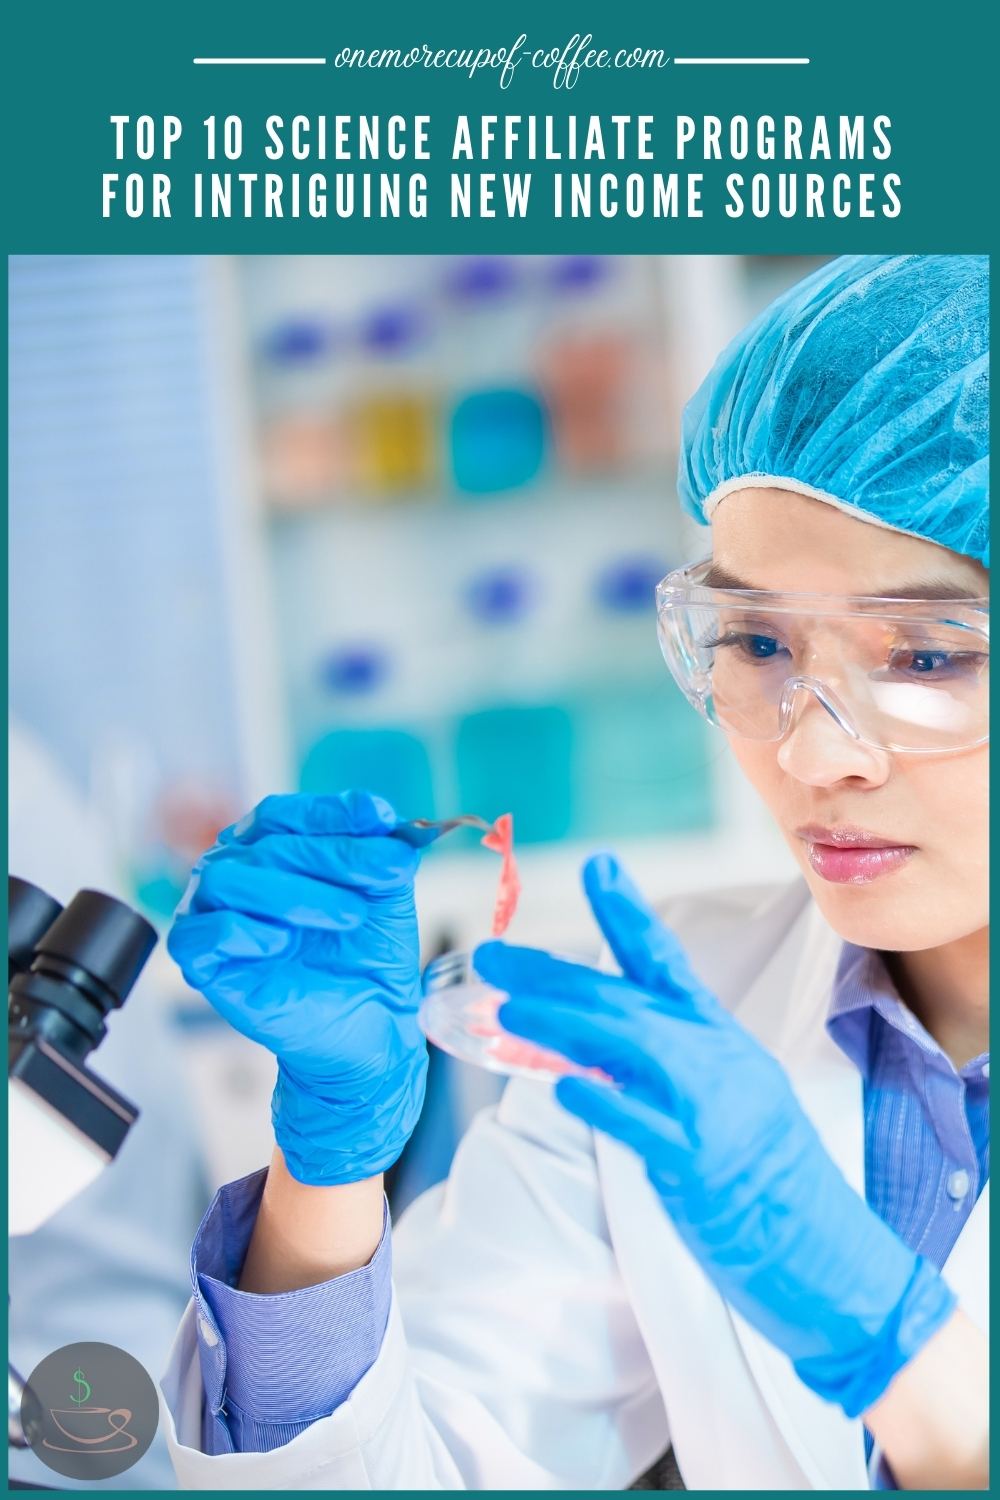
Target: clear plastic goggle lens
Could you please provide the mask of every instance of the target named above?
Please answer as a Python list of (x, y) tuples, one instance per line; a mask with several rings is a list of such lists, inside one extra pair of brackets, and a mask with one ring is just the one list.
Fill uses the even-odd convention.
[(988, 615), (944, 607), (941, 611), (880, 608), (803, 610), (788, 606), (769, 608), (766, 594), (752, 598), (749, 591), (740, 599), (729, 593), (718, 602), (686, 602), (683, 597), (661, 598), (658, 614), (660, 642), (667, 663), (684, 694), (712, 722), (736, 735), (765, 740), (780, 739), (789, 729), (800, 693), (811, 692), (848, 733), (880, 748), (940, 753), (974, 746), (988, 739), (989, 675)]

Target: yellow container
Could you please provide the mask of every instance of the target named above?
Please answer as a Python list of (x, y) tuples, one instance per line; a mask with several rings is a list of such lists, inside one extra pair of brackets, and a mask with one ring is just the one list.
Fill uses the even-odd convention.
[(348, 409), (347, 422), (354, 478), (359, 487), (375, 496), (390, 496), (427, 489), (432, 484), (438, 469), (437, 454), (436, 406), (428, 396), (414, 390), (373, 394), (352, 404)]

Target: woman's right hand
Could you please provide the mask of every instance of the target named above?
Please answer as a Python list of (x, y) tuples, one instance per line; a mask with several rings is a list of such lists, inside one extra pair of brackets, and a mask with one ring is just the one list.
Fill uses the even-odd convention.
[(301, 1182), (319, 1185), (343, 1184), (374, 1176), (396, 1161), (420, 1117), (428, 1057), (416, 1017), (420, 995), (419, 950), (413, 883), (420, 854), (390, 834), (398, 819), (389, 804), (371, 793), (351, 791), (338, 795), (267, 796), (250, 815), (221, 833), (215, 845), (198, 861), (166, 943), (184, 976), (238, 1030), (275, 1053), (279, 1072), (271, 1105), (275, 1135), (291, 1174)]

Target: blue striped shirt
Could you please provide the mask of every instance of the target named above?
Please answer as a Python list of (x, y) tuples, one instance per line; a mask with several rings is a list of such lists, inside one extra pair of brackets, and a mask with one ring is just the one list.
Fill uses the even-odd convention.
[(863, 1075), (865, 1104), (865, 1178), (867, 1202), (910, 1248), (942, 1267), (989, 1175), (989, 1053), (978, 1055), (959, 1070), (903, 1002), (879, 953), (845, 942), (839, 961), (826, 1029)]
[(191, 1277), (197, 1308), (198, 1345), (204, 1392), (202, 1446), (205, 1453), (264, 1452), (284, 1445), (319, 1418), (330, 1414), (350, 1393), (378, 1355), (388, 1318), (391, 1296), (391, 1248), (388, 1206), (383, 1199), (383, 1228), (379, 1244), (369, 1264), (315, 1286), (278, 1294), (254, 1294), (236, 1290), (268, 1172), (263, 1169), (220, 1189), (206, 1213), (192, 1246)]
[[(191, 1278), (198, 1311), (199, 1350), (205, 1393), (202, 1446), (207, 1453), (267, 1451), (282, 1445), (343, 1402), (374, 1361), (385, 1333), (391, 1295), (391, 1236), (387, 1204), (380, 1243), (369, 1265), (316, 1286), (268, 1297), (236, 1290), (267, 1173), (263, 1170), (221, 1189), (203, 1219), (192, 1249)], [(864, 1075), (866, 1197), (872, 1207), (910, 1247), (940, 1266), (957, 1238), (989, 1173), (988, 1055), (984, 1054), (958, 1070), (901, 1001), (879, 954), (845, 942), (838, 966), (827, 1025), (831, 1036)]]
[[(989, 1175), (989, 1056), (984, 1052), (958, 1069), (901, 999), (880, 953), (845, 942), (838, 963), (827, 1026), (829, 1034), (859, 1069), (864, 1080), (866, 1201), (911, 1249), (942, 1268)], [(871, 1456), (874, 1441), (865, 1429), (866, 1456)]]

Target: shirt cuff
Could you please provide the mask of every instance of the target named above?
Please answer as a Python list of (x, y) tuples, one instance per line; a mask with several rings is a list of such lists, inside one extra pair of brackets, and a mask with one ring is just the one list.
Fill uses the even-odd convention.
[(206, 1399), (204, 1418), (206, 1451), (266, 1451), (284, 1444), (316, 1420), (330, 1414), (349, 1394), (374, 1362), (383, 1341), (391, 1300), (391, 1234), (387, 1200), (383, 1199), (383, 1232), (371, 1260), (364, 1266), (317, 1285), (278, 1294), (253, 1294), (236, 1289), (268, 1174), (266, 1168), (220, 1189), (201, 1223), (192, 1247), (191, 1279), (198, 1312), (199, 1351)]

